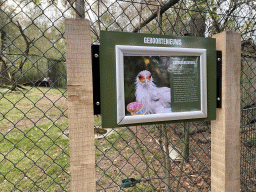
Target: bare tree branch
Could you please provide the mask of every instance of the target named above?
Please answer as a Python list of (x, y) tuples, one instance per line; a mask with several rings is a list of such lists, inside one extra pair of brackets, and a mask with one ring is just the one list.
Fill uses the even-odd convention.
[[(211, 19), (213, 20), (213, 26), (214, 26), (217, 33), (219, 33), (224, 30), (225, 26), (229, 20), (229, 19), (232, 14), (237, 8), (243, 4), (247, 3), (244, 1), (240, 2), (234, 2), (236, 3), (232, 5), (234, 6), (230, 6), (225, 15), (225, 19), (221, 27), (220, 24), (218, 21), (218, 18), (217, 20), (214, 13), (213, 15), (211, 11), (209, 11)], [(218, 6), (220, 6), (222, 2), (218, 2)]]
[[(141, 28), (145, 26), (155, 18), (156, 18), (159, 13), (158, 9), (157, 11), (153, 13), (153, 14), (137, 27), (132, 31), (134, 32), (138, 32)], [(175, 5), (177, 3), (178, 3), (179, 0), (169, 0), (167, 3), (162, 6), (160, 10), (160, 14), (162, 14), (166, 11), (171, 7)]]
[[(71, 1), (73, 0), (67, 0), (69, 3), (71, 7), (72, 9), (73, 7), (73, 9), (80, 18), (84, 18), (84, 12), (82, 15), (74, 5), (76, 1), (77, 0)], [(91, 25), (91, 27), (90, 27), (92, 31), (97, 37), (98, 40), (100, 38), (98, 34), (96, 29)], [(92, 22), (92, 20), (89, 14), (90, 13), (87, 13), (91, 22)]]
[(177, 23), (180, 16), (180, 11), (182, 7), (183, 0), (181, 0), (180, 3), (180, 4), (176, 18), (174, 23), (172, 27), (172, 31), (171, 34), (173, 34), (175, 26)]
[(76, 9), (74, 5), (76, 1), (68, 0), (66, 1), (68, 1), (70, 5), (76, 13), (80, 18), (83, 18), (83, 15)]
[(240, 3), (235, 3), (233, 7), (230, 9), (228, 10), (230, 10), (226, 15), (225, 22), (224, 20), (223, 27), (225, 27), (226, 23), (227, 23), (229, 18), (234, 11), (240, 6), (246, 2), (238, 2)]
[(1, 55), (0, 56), (0, 61), (2, 61), (5, 66), (6, 64), (6, 58)]
[(25, 35), (23, 30), (19, 22), (17, 20), (17, 24), (20, 32), (26, 44), (26, 48), (24, 53), (24, 57), (20, 64), (15, 70), (11, 72), (11, 76), (15, 75), (17, 72), (21, 70), (23, 66), (27, 59), (29, 52), (30, 44), (33, 43), (34, 40), (30, 41), (28, 39), (26, 35)]
[(0, 76), (0, 79), (4, 79), (10, 82), (11, 83), (12, 83), (9, 78), (8, 78), (4, 76)]
[(8, 77), (10, 77), (9, 71), (6, 69), (8, 68), (7, 65), (7, 43), (6, 38), (7, 34), (6, 34), (5, 30), (2, 29), (0, 30), (1, 34), (1, 46), (0, 61), (2, 62), (1, 67), (1, 76), (5, 77), (3, 79), (2, 77), (0, 82), (1, 86), (7, 82), (6, 79), (8, 80)]
[(1, 34), (1, 45), (2, 43), (1, 47), (0, 60), (1, 62), (2, 60), (2, 62), (6, 67), (7, 62), (6, 55), (6, 44), (5, 46), (6, 42), (6, 32), (4, 30), (0, 30)]
[(81, 14), (78, 15), (77, 13), (76, 18), (85, 18), (85, 4), (84, 0), (76, 0), (75, 5), (76, 10)]

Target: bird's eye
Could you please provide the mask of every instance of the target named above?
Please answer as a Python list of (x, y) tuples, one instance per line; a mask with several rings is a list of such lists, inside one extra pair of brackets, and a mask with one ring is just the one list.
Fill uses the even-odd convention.
[(144, 82), (145, 78), (144, 76), (140, 75), (138, 75), (139, 80), (140, 82)]

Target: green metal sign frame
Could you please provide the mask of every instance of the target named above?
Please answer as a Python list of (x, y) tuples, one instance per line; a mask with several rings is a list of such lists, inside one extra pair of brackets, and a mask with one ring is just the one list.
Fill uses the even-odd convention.
[[(100, 37), (101, 41), (100, 48), (101, 109), (103, 128), (114, 127), (121, 127), (129, 125), (165, 123), (174, 123), (188, 121), (193, 121), (212, 120), (216, 119), (216, 40), (213, 38), (209, 38), (161, 35), (135, 33), (119, 32), (102, 31)], [(132, 112), (127, 108), (130, 103), (136, 104), (137, 108), (137, 101), (142, 104), (142, 108), (137, 110), (137, 113)], [(162, 93), (169, 93), (166, 97)], [(148, 86), (144, 83), (150, 82)], [(141, 76), (145, 74), (145, 78)], [(147, 98), (154, 98), (150, 100)]]

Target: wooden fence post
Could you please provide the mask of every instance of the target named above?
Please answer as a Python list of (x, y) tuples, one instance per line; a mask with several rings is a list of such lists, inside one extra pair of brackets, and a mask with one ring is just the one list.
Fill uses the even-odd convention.
[(95, 157), (94, 134), (93, 97), (91, 59), (91, 41), (90, 22), (85, 19), (65, 19), (66, 54), (67, 62), (67, 75), (68, 97), (68, 109), (69, 127), (70, 149), (71, 179), (71, 188), (72, 192), (96, 192), (95, 165)]
[(223, 32), (213, 36), (216, 40), (216, 49), (222, 51), (222, 108), (217, 109), (217, 115), (216, 120), (212, 121), (211, 126), (211, 192), (236, 192), (240, 191), (240, 115), (240, 84), (241, 62), (241, 35), (238, 33), (227, 31)]

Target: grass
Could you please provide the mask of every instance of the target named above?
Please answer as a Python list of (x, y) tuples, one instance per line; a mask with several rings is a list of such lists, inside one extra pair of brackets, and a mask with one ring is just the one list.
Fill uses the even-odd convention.
[[(26, 90), (22, 90), (17, 92), (7, 92), (6, 89), (0, 88), (0, 191), (45, 191), (49, 192), (56, 191), (70, 191), (70, 163), (69, 140), (64, 133), (68, 129), (67, 106), (67, 93), (65, 89), (45, 88), (36, 88), (26, 87)], [(94, 125), (101, 125), (101, 116), (95, 116), (94, 121)], [(122, 133), (118, 132), (111, 137), (111, 142), (115, 142)], [(99, 151), (96, 151), (96, 156), (99, 155)], [(109, 146), (106, 142), (104, 145)]]
[[(27, 87), (27, 90), (9, 93), (4, 89), (0, 89), (0, 191), (45, 191), (49, 192), (54, 191), (70, 191), (70, 163), (69, 140), (64, 133), (67, 131), (68, 127), (66, 93), (66, 89), (33, 88)], [(103, 140), (95, 140), (96, 149), (95, 153), (97, 166), (101, 166), (102, 159), (105, 155), (111, 157), (122, 157), (123, 161), (116, 160), (113, 164), (112, 168), (101, 174), (101, 178), (96, 182), (100, 185), (105, 185), (112, 180), (116, 183), (120, 183), (124, 176), (120, 171), (125, 164), (124, 163), (131, 158), (135, 150), (127, 145), (135, 137), (122, 127)], [(95, 116), (94, 121), (95, 126), (101, 125), (101, 116)], [(147, 191), (148, 186), (138, 184), (137, 189), (139, 192), (142, 188)]]
[[(60, 116), (66, 115), (67, 106), (64, 98), (67, 97), (65, 89), (43, 88), (35, 88), (27, 87), (28, 89), (17, 92), (8, 93), (6, 89), (0, 88), (0, 165), (0, 191), (70, 191), (70, 154), (68, 146), (69, 142), (68, 138), (64, 135), (64, 131), (68, 128), (68, 119)], [(61, 97), (64, 101), (60, 102)], [(29, 126), (26, 124), (32, 124)]]
[(101, 125), (102, 120), (101, 122), (101, 117), (102, 116), (98, 115), (94, 117), (94, 125), (97, 126)]
[(40, 118), (44, 116), (57, 116), (62, 115), (63, 111), (66, 116), (68, 112), (64, 112), (67, 106), (60, 105), (60, 98), (66, 98), (67, 96), (66, 90), (61, 88), (57, 89), (53, 88), (49, 89), (50, 88), (35, 88), (27, 87), (27, 89), (19, 92), (9, 93), (6, 89), (0, 88), (0, 116), (1, 126), (0, 131), (16, 123), (17, 121), (29, 119), (36, 119)]
[(51, 122), (47, 122), (34, 127), (28, 127), (21, 131), (21, 130), (14, 128), (5, 135), (1, 134), (0, 139), (0, 147), (1, 151), (0, 160), (0, 191), (54, 191), (58, 191), (69, 190), (70, 175), (69, 168), (69, 160), (68, 138), (63, 135), (64, 130), (68, 127), (68, 123), (67, 118), (54, 124)]

